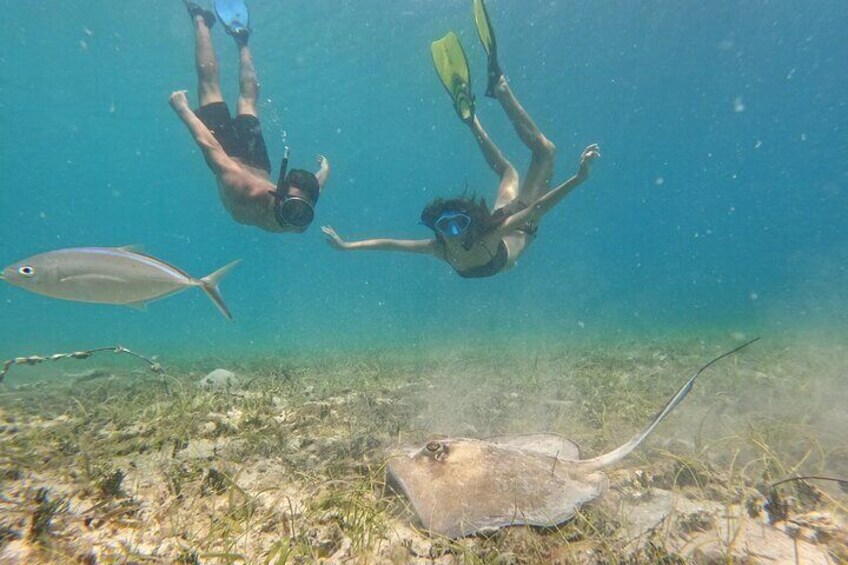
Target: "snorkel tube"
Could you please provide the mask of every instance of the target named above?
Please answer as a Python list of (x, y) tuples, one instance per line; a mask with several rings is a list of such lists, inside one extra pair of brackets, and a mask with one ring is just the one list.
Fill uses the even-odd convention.
[(287, 187), (285, 179), (287, 172), (289, 160), (290, 150), (289, 146), (285, 146), (283, 152), (277, 184), (277, 193), (280, 194), (284, 193)]

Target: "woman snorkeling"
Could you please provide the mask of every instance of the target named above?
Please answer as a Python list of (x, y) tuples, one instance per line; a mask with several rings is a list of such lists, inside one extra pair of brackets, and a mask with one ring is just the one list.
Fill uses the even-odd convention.
[(421, 215), (422, 223), (434, 231), (434, 238), (422, 240), (376, 239), (357, 241), (344, 241), (330, 225), (322, 227), (329, 244), (340, 250), (381, 250), (428, 254), (448, 262), (459, 275), (466, 278), (488, 277), (511, 268), (535, 236), (539, 220), (577, 186), (589, 177), (591, 162), (601, 155), (596, 143), (583, 150), (576, 175), (554, 188), (550, 188), (555, 159), (555, 146), (542, 133), (515, 97), (498, 64), (495, 36), (482, 0), (474, 0), (474, 12), (480, 38), (488, 54), (488, 81), (486, 95), (498, 100), (512, 123), (519, 137), (532, 153), (531, 163), (522, 182), (515, 168), (492, 141), (475, 114), (467, 61), (459, 40), (453, 32), (432, 44), (431, 49), (436, 69), (453, 102), (458, 115), (472, 132), (489, 166), (501, 178), (494, 208), (490, 211), (483, 200), (471, 198), (437, 199), (426, 206)]

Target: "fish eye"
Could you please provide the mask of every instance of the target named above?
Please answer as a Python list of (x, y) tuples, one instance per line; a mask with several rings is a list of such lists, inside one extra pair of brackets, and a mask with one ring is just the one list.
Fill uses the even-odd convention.
[(435, 441), (431, 441), (426, 444), (426, 447), (427, 451), (432, 452), (436, 452), (440, 450), (441, 446), (439, 442)]
[(23, 276), (26, 277), (30, 277), (34, 275), (34, 268), (28, 265), (25, 265), (18, 268), (18, 273)]

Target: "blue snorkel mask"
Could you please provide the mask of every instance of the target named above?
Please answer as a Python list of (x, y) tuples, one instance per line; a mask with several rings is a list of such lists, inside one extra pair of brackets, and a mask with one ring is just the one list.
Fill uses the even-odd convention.
[(434, 229), (440, 234), (446, 238), (457, 238), (465, 235), (471, 223), (471, 217), (467, 214), (463, 212), (449, 211), (443, 211), (435, 221), (433, 225)]

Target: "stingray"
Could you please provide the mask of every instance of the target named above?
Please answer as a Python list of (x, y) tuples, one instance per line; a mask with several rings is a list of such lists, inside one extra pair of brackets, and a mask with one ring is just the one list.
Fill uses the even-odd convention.
[(408, 498), (423, 528), (431, 533), (455, 538), (488, 532), (508, 526), (554, 527), (570, 520), (582, 506), (600, 497), (608, 489), (609, 481), (603, 470), (617, 463), (637, 448), (689, 393), (695, 381), (706, 368), (752, 343), (755, 339), (713, 359), (698, 369), (643, 430), (618, 448), (594, 458), (582, 459), (579, 445), (566, 437), (552, 433), (508, 434), (481, 439), (454, 438), (429, 441), (424, 447), (391, 458), (387, 466), (387, 487)]

